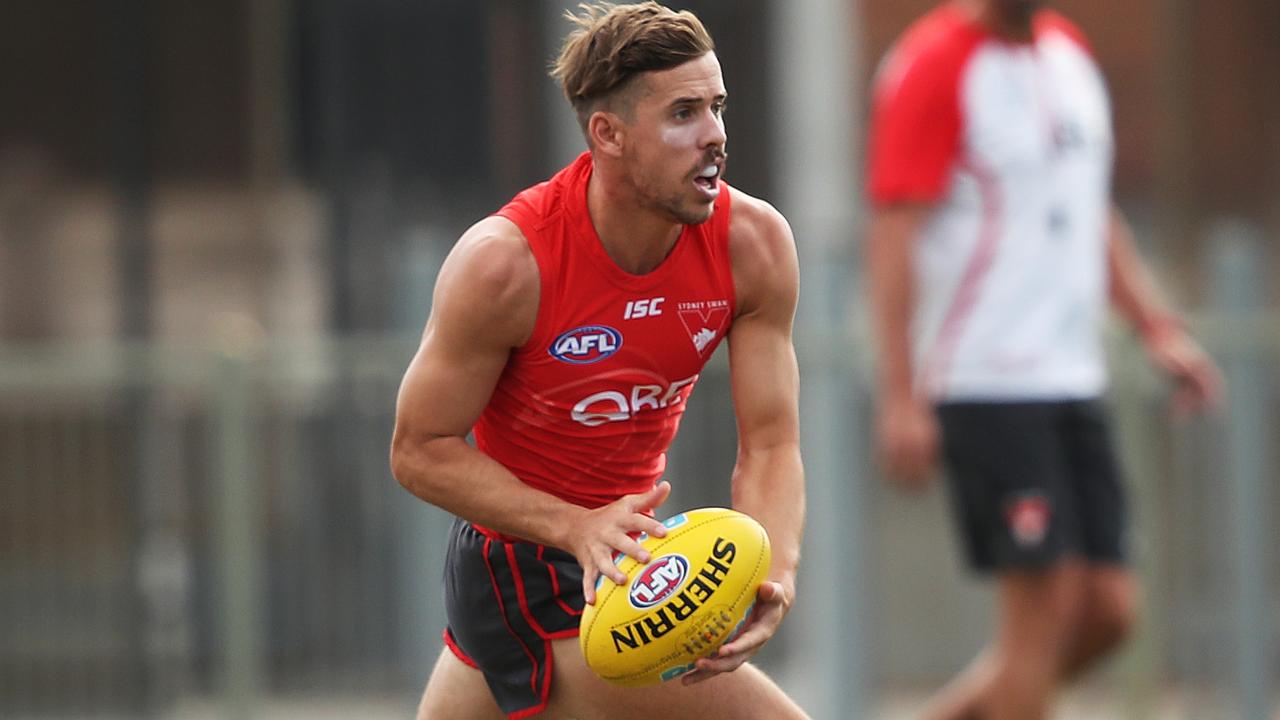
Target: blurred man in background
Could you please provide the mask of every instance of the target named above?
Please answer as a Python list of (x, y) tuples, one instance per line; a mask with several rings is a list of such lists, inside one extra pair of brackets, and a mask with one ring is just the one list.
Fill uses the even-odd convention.
[[(549, 181), (531, 188), (465, 233), (441, 268), (423, 341), (400, 387), (392, 452), (394, 475), (413, 494), (456, 514), (446, 568), (447, 644), (428, 683), (418, 715), (433, 720), (503, 717), (787, 719), (805, 716), (764, 674), (745, 662), (773, 635), (793, 600), (804, 504), (798, 436), (798, 376), (790, 332), (799, 289), (796, 253), (788, 224), (771, 206), (722, 183), (726, 139), (722, 115), (726, 93), (711, 38), (694, 15), (646, 4), (585, 7), (554, 69), (576, 111), (590, 149)], [(626, 583), (611, 556), (620, 552), (647, 563), (649, 554), (633, 539), (637, 533), (665, 534), (651, 511), (666, 498), (665, 455), (702, 366), (727, 336), (740, 447), (733, 479), (734, 507), (760, 520), (772, 539), (774, 564), (745, 630), (677, 682), (637, 690), (608, 685), (587, 669), (576, 639), (580, 615), (600, 575)]]
[(1117, 647), (1134, 621), (1137, 590), (1127, 560), (1125, 498), (1101, 399), (1106, 383), (1101, 333), (1109, 301), (1135, 328), (1151, 359), (1175, 381), (1174, 407), (1182, 412), (1215, 403), (1221, 390), (1217, 370), (1158, 296), (1135, 251), (1129, 229), (1109, 199), (1113, 149), (1109, 99), (1087, 43), (1076, 26), (1032, 0), (954, 0), (925, 15), (904, 34), (879, 70), (875, 90), (869, 178), (873, 217), (867, 251), (875, 326), (879, 336), (877, 445), (888, 473), (906, 486), (923, 486), (940, 452), (947, 460), (954, 510), (971, 567), (997, 577), (999, 614), (994, 640), (966, 671), (933, 700), (928, 718), (1042, 718), (1048, 715), (1056, 688)]

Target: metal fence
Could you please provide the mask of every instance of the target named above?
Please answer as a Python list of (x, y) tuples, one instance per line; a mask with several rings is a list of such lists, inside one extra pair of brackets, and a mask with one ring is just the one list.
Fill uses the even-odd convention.
[[(252, 718), (281, 698), (344, 698), (356, 707), (388, 707), (407, 717), (439, 647), (441, 562), (447, 517), (399, 489), (386, 467), (397, 381), (414, 350), (413, 338), (370, 337), (297, 343), (239, 340), (212, 347), (105, 346), (6, 349), (0, 361), (0, 717), (172, 717), (199, 701), (218, 717)], [(1138, 564), (1147, 589), (1144, 627), (1107, 679), (1124, 717), (1144, 717), (1174, 701), (1175, 717), (1264, 717), (1274, 687), (1280, 613), (1277, 592), (1273, 440), (1280, 349), (1274, 318), (1249, 318), (1197, 324), (1230, 375), (1233, 407), (1227, 417), (1178, 426), (1165, 418), (1162, 389), (1128, 342), (1117, 343), (1113, 398), (1135, 498)], [(820, 718), (872, 716), (878, 700), (903, 687), (931, 688), (964, 663), (985, 637), (987, 591), (963, 576), (939, 492), (908, 499), (882, 486), (865, 456), (837, 476), (810, 473), (812, 489), (854, 484), (860, 508), (811, 504), (811, 532), (798, 609), (761, 661)], [(726, 503), (735, 441), (723, 358), (705, 373), (671, 454), (672, 508)], [(820, 432), (866, 448), (870, 396), (856, 343), (844, 338), (801, 338), (802, 373), (833, 366), (851, 380), (848, 397), (830, 399), (847, 409), (847, 424)], [(805, 603), (851, 567), (828, 559), (862, 552), (866, 576), (844, 578), (866, 593), (861, 616), (804, 618)], [(862, 673), (872, 697), (847, 697), (836, 710), (840, 689), (814, 688), (809, 668), (831, 659), (839, 672)], [(862, 513), (865, 530), (834, 551), (813, 546), (837, 536), (850, 513)], [(850, 650), (821, 643), (851, 627), (866, 643)]]
[(8, 353), (0, 373), (0, 468), (5, 478), (0, 504), (0, 715), (62, 716), (100, 713), (143, 716), (167, 712), (186, 694), (221, 694), (247, 714), (253, 698), (272, 693), (388, 694), (419, 683), (424, 669), (418, 647), (433, 644), (426, 630), (440, 625), (433, 587), (439, 578), (437, 541), (443, 538), (440, 514), (407, 496), (390, 477), (386, 460), (396, 386), (414, 345), (396, 338), (276, 348), (243, 344), (217, 348), (92, 347)]

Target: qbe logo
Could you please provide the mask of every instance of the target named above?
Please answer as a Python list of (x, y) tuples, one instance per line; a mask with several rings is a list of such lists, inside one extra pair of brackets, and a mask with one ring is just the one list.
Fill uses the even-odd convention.
[(601, 325), (587, 325), (570, 330), (558, 336), (548, 349), (549, 354), (561, 361), (574, 364), (592, 364), (613, 355), (622, 345), (623, 338), (620, 332), (610, 327)]
[(640, 573), (632, 583), (629, 590), (629, 598), (632, 605), (638, 609), (648, 609), (660, 603), (675, 594), (689, 573), (689, 563), (683, 556), (672, 554), (653, 561)]

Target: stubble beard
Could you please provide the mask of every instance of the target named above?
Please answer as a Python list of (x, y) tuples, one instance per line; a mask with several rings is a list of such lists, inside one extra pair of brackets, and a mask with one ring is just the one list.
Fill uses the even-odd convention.
[[(644, 206), (673, 222), (684, 225), (696, 225), (709, 221), (714, 211), (714, 203), (708, 203), (707, 207), (701, 207), (701, 203), (693, 204), (686, 198), (690, 190), (686, 188), (683, 192), (679, 190), (664, 194), (659, 191), (650, 192), (646, 191), (642, 193)], [(647, 186), (653, 187), (652, 183)]]
[(679, 198), (674, 198), (663, 205), (669, 217), (681, 224), (686, 225), (697, 225), (708, 221), (714, 213), (714, 202), (705, 208), (686, 208)]

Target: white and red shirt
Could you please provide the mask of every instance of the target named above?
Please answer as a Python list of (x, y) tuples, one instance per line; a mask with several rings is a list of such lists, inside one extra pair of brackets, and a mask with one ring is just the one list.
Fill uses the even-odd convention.
[(1031, 42), (1019, 43), (999, 39), (956, 4), (944, 4), (920, 19), (904, 35), (883, 63), (876, 80), (869, 176), (871, 201), (877, 206), (917, 202), (935, 207), (915, 246), (916, 308), (912, 331), (916, 380), (937, 400), (1060, 399), (1101, 394), (1106, 381), (1100, 330), (1106, 313), (1106, 259), (1113, 146), (1109, 102), (1103, 79), (1080, 32), (1058, 13), (1038, 11)]
[(489, 402), (473, 429), (478, 449), (493, 457), (526, 484), (585, 507), (599, 507), (624, 495), (650, 490), (664, 472), (667, 450), (676, 433), (686, 403), (704, 366), (731, 327), (736, 301), (728, 246), (731, 188), (722, 182), (712, 217), (702, 224), (686, 226), (668, 256), (651, 273), (630, 275), (615, 264), (601, 244), (587, 210), (587, 185), (593, 169), (590, 153), (585, 153), (549, 180), (522, 192), (497, 213), (515, 223), (526, 238), (538, 265), (541, 281), (536, 327), (526, 344), (512, 353)]

